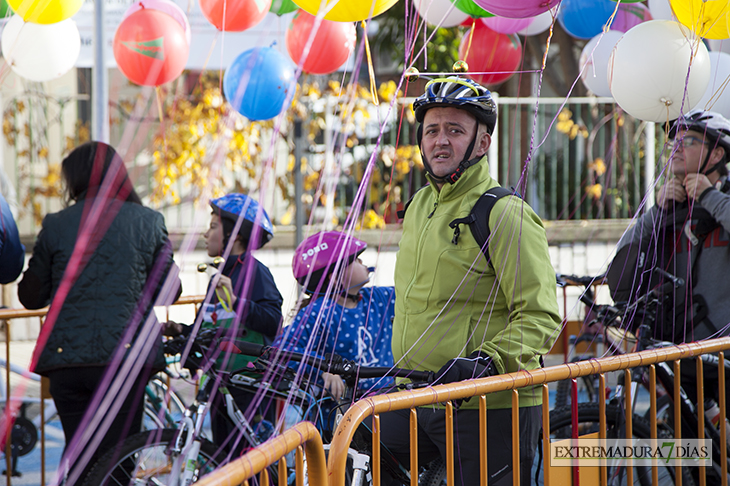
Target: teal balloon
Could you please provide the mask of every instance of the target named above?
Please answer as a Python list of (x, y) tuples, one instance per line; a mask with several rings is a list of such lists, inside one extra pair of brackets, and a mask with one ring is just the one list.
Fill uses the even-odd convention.
[(455, 5), (458, 9), (472, 17), (476, 18), (493, 17), (494, 15), (488, 12), (479, 6), (472, 0), (451, 0)]
[[(288, 13), (296, 11), (299, 7), (291, 0), (272, 0), (271, 6), (269, 11), (275, 14), (280, 16)], [(0, 0), (1, 1), (5, 0)]]

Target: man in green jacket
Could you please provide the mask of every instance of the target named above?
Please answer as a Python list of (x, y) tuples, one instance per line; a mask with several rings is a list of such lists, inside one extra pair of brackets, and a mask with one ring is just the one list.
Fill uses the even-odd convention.
[[(415, 195), (406, 211), (395, 271), (396, 305), (392, 345), (396, 366), (435, 371), (438, 384), (540, 368), (540, 356), (548, 352), (560, 330), (554, 269), (551, 265), (545, 231), (539, 217), (517, 196), (505, 196), (495, 202), (489, 217), (488, 261), (471, 232), (449, 223), (468, 216), (481, 195), (499, 184), (490, 177), (486, 157), (498, 112), (489, 90), (470, 80), (453, 76), (429, 81), (425, 94), (415, 99), (414, 108), (419, 126), (419, 142), (430, 185)], [(511, 392), (487, 394), (488, 478), (489, 485), (512, 484)], [(478, 434), (479, 426), (478, 399), (462, 402), (454, 418), (455, 484), (478, 484), (480, 475)], [(521, 484), (528, 484), (541, 424), (541, 393), (538, 386), (519, 389)], [(420, 465), (439, 457), (445, 458), (445, 410), (441, 407), (418, 408), (418, 448)], [(407, 465), (409, 461), (408, 411), (385, 414), (382, 418), (383, 443)]]

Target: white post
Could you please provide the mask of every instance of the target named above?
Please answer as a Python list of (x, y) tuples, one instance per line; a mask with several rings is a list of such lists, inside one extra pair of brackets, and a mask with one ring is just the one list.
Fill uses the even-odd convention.
[(108, 78), (105, 53), (106, 49), (106, 45), (104, 20), (105, 0), (94, 0), (94, 65), (92, 69), (92, 140), (109, 143), (110, 139), (109, 116), (109, 101)]
[[(490, 175), (494, 180), (499, 182), (499, 150), (498, 136), (499, 126), (497, 124), (491, 137), (491, 143), (488, 149), (488, 158), (490, 173)], [(496, 93), (491, 93), (497, 107), (497, 111), (499, 112), (499, 95)], [(508, 181), (504, 181), (505, 185)]]
[(655, 199), (654, 182), (656, 175), (655, 169), (656, 167), (656, 151), (655, 149), (656, 143), (655, 139), (656, 135), (656, 124), (653, 122), (647, 122), (644, 130), (645, 140), (645, 185), (644, 190), (647, 203), (646, 208), (649, 208), (655, 205)]

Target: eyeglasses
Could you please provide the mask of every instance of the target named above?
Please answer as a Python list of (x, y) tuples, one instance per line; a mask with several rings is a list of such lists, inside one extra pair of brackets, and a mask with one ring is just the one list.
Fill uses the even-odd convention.
[(685, 136), (685, 137), (668, 141), (667, 145), (669, 150), (673, 150), (681, 147), (684, 149), (691, 147), (697, 143), (702, 144), (707, 144), (707, 141), (691, 136)]

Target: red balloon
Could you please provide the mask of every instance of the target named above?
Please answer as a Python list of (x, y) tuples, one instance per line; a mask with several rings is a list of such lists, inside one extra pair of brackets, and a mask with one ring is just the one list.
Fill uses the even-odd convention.
[(503, 34), (495, 32), (481, 22), (476, 21), (470, 47), (469, 42), (470, 31), (465, 32), (459, 48), (459, 58), (467, 62), (470, 72), (484, 72), (488, 74), (467, 74), (467, 76), (484, 85), (497, 85), (509, 79), (520, 65), (522, 58), (522, 48), (520, 38), (515, 34)]
[[(356, 29), (353, 23), (338, 22), (326, 20), (322, 20), (315, 34), (308, 52), (302, 66), (304, 72), (315, 74), (328, 74), (334, 72), (345, 63), (354, 49), (356, 41)], [(290, 24), (286, 34), (286, 42), (287, 50), (291, 58), (296, 64), (300, 63), (306, 46), (315, 23), (316, 18), (303, 10), (299, 10)]]
[(113, 43), (114, 56), (119, 68), (128, 79), (136, 84), (148, 86), (158, 86), (173, 80), (181, 74), (188, 59), (189, 47), (186, 38), (185, 31), (178, 21), (168, 14), (154, 9), (144, 9), (130, 15), (122, 21), (116, 32)]
[(200, 6), (203, 14), (210, 23), (214, 25), (217, 29), (222, 31), (237, 32), (245, 30), (259, 23), (269, 11), (272, 0), (199, 0)]

